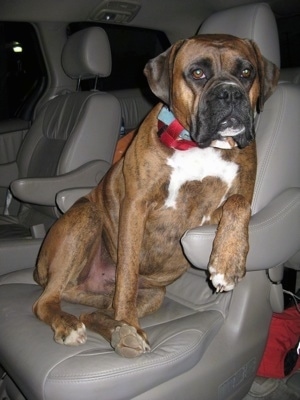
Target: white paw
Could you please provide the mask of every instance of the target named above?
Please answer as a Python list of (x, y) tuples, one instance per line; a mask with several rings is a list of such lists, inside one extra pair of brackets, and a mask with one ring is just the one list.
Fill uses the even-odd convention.
[(230, 283), (226, 281), (224, 274), (216, 273), (216, 269), (214, 267), (210, 266), (209, 268), (209, 272), (211, 273), (210, 281), (211, 280), (213, 285), (216, 289), (217, 292), (229, 291), (233, 289), (235, 286), (236, 285), (232, 282)]
[(86, 328), (85, 326), (82, 322), (79, 327), (76, 329), (72, 329), (68, 335), (64, 337), (55, 337), (55, 341), (58, 343), (68, 345), (75, 346), (80, 345), (85, 343), (87, 339)]

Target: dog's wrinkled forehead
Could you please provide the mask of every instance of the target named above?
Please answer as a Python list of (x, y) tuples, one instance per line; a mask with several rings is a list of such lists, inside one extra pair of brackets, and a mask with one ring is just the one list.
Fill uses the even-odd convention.
[(170, 66), (174, 73), (175, 72), (174, 68), (177, 66), (183, 70), (187, 67), (196, 65), (198, 62), (204, 66), (211, 69), (212, 73), (216, 74), (233, 71), (239, 61), (247, 60), (256, 67), (257, 62), (257, 58), (253, 48), (248, 41), (234, 37), (225, 35), (220, 36), (215, 34), (215, 39), (211, 39), (210, 35), (197, 36), (182, 42), (182, 44), (178, 46), (177, 52), (174, 52), (174, 58), (169, 60), (171, 64)]

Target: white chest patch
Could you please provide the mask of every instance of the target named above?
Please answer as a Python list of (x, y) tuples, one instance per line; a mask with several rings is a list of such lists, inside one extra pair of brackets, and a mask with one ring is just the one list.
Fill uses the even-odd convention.
[(175, 150), (174, 154), (167, 160), (167, 163), (172, 169), (168, 191), (168, 196), (165, 202), (165, 206), (168, 207), (176, 208), (176, 200), (180, 189), (183, 184), (188, 181), (201, 181), (208, 176), (217, 177), (227, 184), (229, 189), (238, 171), (238, 166), (236, 163), (227, 161), (222, 158), (218, 150), (214, 148), (209, 147), (204, 149), (194, 148), (185, 151)]

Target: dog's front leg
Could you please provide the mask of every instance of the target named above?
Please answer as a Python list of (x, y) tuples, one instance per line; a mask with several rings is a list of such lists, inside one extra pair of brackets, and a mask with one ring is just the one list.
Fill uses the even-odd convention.
[(209, 263), (209, 270), (212, 282), (218, 291), (228, 291), (233, 289), (237, 282), (239, 282), (245, 274), (245, 270), (246, 258), (249, 250), (248, 235), (248, 227), (251, 214), (251, 208), (248, 200), (242, 195), (235, 194), (228, 198), (222, 208), (222, 213), (214, 241)]
[(138, 355), (150, 350), (146, 334), (139, 326), (137, 304), (139, 274), (140, 254), (142, 243), (147, 210), (145, 202), (134, 199), (127, 196), (123, 201), (120, 213), (119, 229), (118, 248), (118, 256), (116, 274), (116, 285), (113, 305), (115, 313), (115, 320), (120, 321), (121, 325), (116, 327), (112, 335), (111, 343), (115, 350), (122, 355), (126, 355), (128, 349), (133, 349)]

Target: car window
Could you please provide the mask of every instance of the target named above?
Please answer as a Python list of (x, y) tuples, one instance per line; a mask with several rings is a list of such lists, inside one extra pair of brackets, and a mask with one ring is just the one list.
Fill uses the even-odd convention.
[(10, 22), (0, 22), (0, 115), (0, 120), (18, 117), (26, 120), (30, 120), (33, 114), (34, 108), (46, 85), (46, 70), (35, 30), (32, 25), (28, 23)]
[[(91, 26), (101, 26), (107, 33), (110, 43), (112, 55), (112, 72), (110, 77), (99, 80), (98, 85), (98, 89), (107, 91), (114, 90), (141, 87), (147, 87), (146, 79), (143, 74), (144, 67), (148, 60), (159, 54), (169, 47), (170, 43), (166, 36), (163, 32), (147, 29), (141, 29), (124, 26), (90, 23), (71, 23), (68, 28), (68, 35), (72, 34), (81, 29)], [(83, 82), (82, 85), (93, 85), (95, 82)]]
[(290, 16), (277, 16), (277, 24), (279, 33), (279, 37), (281, 58), (281, 68), (292, 67), (300, 67), (300, 52), (298, 51), (300, 42), (300, 15), (294, 15)]

